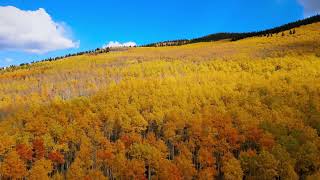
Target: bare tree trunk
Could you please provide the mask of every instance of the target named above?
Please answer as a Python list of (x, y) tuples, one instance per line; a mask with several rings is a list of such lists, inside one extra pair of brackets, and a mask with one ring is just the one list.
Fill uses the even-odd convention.
[(149, 164), (148, 169), (148, 180), (151, 180), (151, 168)]

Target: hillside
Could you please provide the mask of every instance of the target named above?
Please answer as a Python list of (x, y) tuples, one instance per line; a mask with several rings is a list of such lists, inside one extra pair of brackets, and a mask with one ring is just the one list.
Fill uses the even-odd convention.
[(320, 22), (320, 15), (316, 15), (298, 21), (285, 24), (281, 26), (269, 29), (258, 31), (252, 32), (234, 33), (226, 32), (211, 34), (206, 36), (190, 39), (175, 40), (160, 42), (143, 45), (146, 47), (176, 46), (195, 43), (204, 42), (208, 42), (224, 40), (235, 41), (251, 37), (273, 36), (274, 34), (278, 35), (280, 33), (284, 31), (290, 30), (295, 31), (295, 28), (299, 28), (300, 26), (307, 25)]
[(271, 36), (251, 37), (236, 41), (222, 41), (197, 43), (180, 46), (131, 48), (127, 50), (96, 54), (86, 54), (49, 62), (41, 62), (0, 71), (0, 175), (5, 178), (18, 178), (27, 177), (31, 179), (47, 177), (57, 179), (210, 179), (217, 178), (232, 179), (290, 179), (319, 178), (320, 157), (320, 23), (315, 23), (295, 28), (294, 35), (291, 29)]

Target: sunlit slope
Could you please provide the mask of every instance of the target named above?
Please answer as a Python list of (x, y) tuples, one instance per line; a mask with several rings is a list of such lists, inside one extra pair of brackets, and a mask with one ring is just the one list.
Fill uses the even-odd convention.
[[(181, 76), (189, 67), (196, 68), (194, 73), (200, 73), (199, 69), (202, 65), (211, 64), (216, 65), (220, 63), (229, 64), (223, 61), (237, 60), (241, 62), (230, 62), (230, 64), (239, 64), (248, 63), (254, 66), (269, 64), (275, 65), (283, 63), (287, 60), (293, 63), (304, 63), (295, 61), (302, 61), (317, 58), (320, 54), (320, 23), (299, 27), (294, 35), (290, 35), (288, 30), (287, 32), (272, 35), (272, 37), (260, 37), (250, 38), (234, 42), (224, 41), (209, 43), (200, 43), (177, 47), (147, 48), (135, 48), (125, 52), (115, 52), (94, 56), (87, 55), (69, 58), (54, 62), (46, 62), (40, 63), (30, 66), (26, 66), (12, 72), (1, 72), (0, 77), (0, 90), (2, 101), (0, 99), (0, 108), (4, 107), (9, 104), (24, 102), (31, 96), (36, 99), (46, 101), (57, 96), (67, 99), (77, 96), (87, 96), (100, 89), (107, 87), (110, 82), (118, 82), (123, 79), (132, 78), (146, 78), (150, 77), (163, 78), (162, 76)], [(283, 59), (273, 59), (274, 63), (267, 61), (259, 61), (270, 58), (285, 58)], [(207, 70), (212, 72), (212, 68)], [(17, 99), (17, 102), (11, 102)]]
[(229, 179), (302, 179), (308, 176), (319, 178), (320, 158), (320, 23), (295, 28), (295, 35), (288, 31), (267, 37), (255, 37), (233, 42), (225, 41), (192, 44), (177, 47), (133, 48), (126, 51), (111, 52), (106, 54), (77, 56), (51, 62), (41, 62), (11, 70), (0, 71), (0, 178), (30, 178), (38, 175), (40, 179), (65, 177), (69, 179), (147, 179), (212, 179), (219, 176)]

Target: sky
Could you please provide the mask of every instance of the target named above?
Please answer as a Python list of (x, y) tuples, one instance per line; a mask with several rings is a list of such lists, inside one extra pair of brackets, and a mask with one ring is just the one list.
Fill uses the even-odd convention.
[(178, 39), (189, 39), (219, 32), (246, 32), (267, 29), (320, 13), (320, 0), (223, 0), (149, 0), (92, 0), (88, 1), (70, 0), (61, 1), (45, 0), (0, 0), (0, 67), (4, 67), (43, 59), (102, 47), (112, 46), (141, 45), (154, 42)]

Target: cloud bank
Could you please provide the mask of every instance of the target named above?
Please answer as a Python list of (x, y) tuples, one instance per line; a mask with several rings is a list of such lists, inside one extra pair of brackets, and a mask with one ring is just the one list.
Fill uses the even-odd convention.
[(117, 41), (110, 41), (110, 42), (104, 45), (103, 44), (103, 48), (107, 48), (110, 47), (108, 48), (117, 47), (133, 47), (138, 45), (134, 42), (129, 42), (121, 43)]
[(306, 17), (317, 14), (318, 13), (319, 15), (320, 11), (320, 0), (298, 0), (299, 3), (303, 6), (304, 10), (304, 16)]
[(37, 10), (33, 11), (24, 11), (12, 6), (0, 6), (0, 50), (7, 50), (22, 51), (34, 53), (43, 53), (56, 50), (71, 48), (75, 48), (79, 46), (79, 42), (76, 42), (69, 38), (67, 34), (67, 29), (68, 29), (64, 23), (60, 23), (54, 22), (50, 16), (45, 10), (41, 8)]

